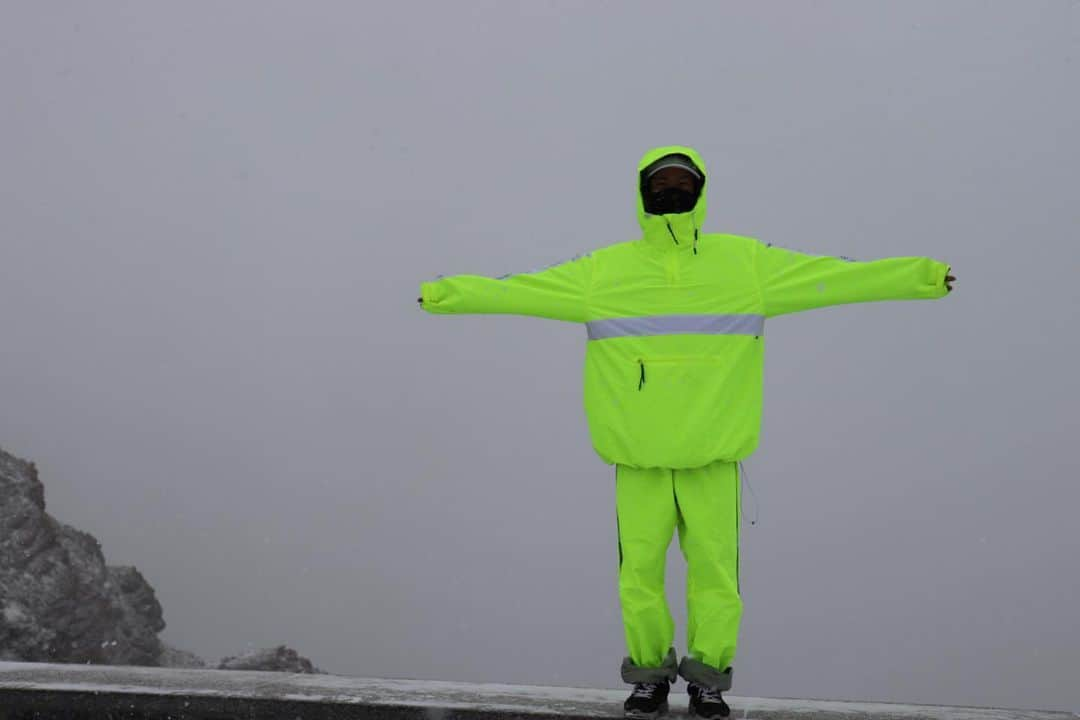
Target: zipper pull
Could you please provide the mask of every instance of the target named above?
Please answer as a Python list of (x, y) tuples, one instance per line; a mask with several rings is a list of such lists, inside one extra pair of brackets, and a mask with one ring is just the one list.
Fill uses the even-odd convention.
[(676, 245), (680, 244), (679, 243), (678, 239), (675, 234), (673, 230), (669, 221), (665, 217), (665, 221), (668, 229)]
[(641, 390), (643, 385), (645, 381), (645, 367), (642, 359), (639, 358), (638, 360), (640, 367), (640, 376), (639, 385), (638, 389)]

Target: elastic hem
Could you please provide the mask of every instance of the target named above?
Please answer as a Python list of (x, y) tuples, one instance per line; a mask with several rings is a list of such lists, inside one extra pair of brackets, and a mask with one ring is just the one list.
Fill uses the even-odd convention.
[(629, 656), (623, 658), (621, 669), (621, 678), (626, 683), (655, 682), (663, 681), (674, 682), (678, 676), (678, 668), (677, 657), (673, 646), (660, 666), (638, 666), (634, 664)]

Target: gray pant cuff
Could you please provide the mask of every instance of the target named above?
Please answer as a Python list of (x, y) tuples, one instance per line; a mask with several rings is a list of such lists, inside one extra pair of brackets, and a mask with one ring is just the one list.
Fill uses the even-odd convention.
[(676, 650), (672, 647), (661, 665), (652, 667), (638, 666), (633, 663), (630, 657), (624, 657), (621, 668), (621, 676), (623, 681), (627, 683), (658, 682), (665, 680), (672, 683), (678, 678), (678, 668)]
[(716, 690), (723, 691), (731, 690), (733, 676), (733, 670), (730, 666), (722, 672), (695, 659), (688, 656), (684, 656), (678, 668), (678, 672), (686, 681)]

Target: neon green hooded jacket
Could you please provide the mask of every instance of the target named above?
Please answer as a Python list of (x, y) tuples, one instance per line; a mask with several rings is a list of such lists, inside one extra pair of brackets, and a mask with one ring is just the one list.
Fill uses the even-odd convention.
[[(420, 283), (422, 308), (436, 314), (491, 313), (526, 315), (585, 324), (587, 333), (583, 380), (584, 408), (593, 447), (603, 461), (638, 467), (691, 468), (719, 460), (736, 461), (749, 456), (757, 447), (761, 416), (765, 319), (828, 305), (888, 300), (939, 298), (946, 294), (947, 265), (927, 257), (898, 257), (862, 262), (847, 258), (804, 254), (739, 235), (702, 232), (709, 179), (698, 152), (683, 145), (652, 148), (640, 160), (634, 186), (642, 238), (612, 244), (536, 271), (491, 278), (463, 273)], [(705, 177), (697, 202), (692, 211), (661, 215), (646, 214), (640, 192), (641, 171), (656, 159), (675, 152), (690, 157)]]

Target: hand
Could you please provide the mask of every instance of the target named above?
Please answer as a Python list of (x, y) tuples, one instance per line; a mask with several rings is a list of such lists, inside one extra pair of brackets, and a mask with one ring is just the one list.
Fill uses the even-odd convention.
[(945, 278), (945, 285), (947, 292), (951, 292), (952, 288), (951, 283), (955, 281), (956, 277), (951, 274), (947, 274)]
[(423, 300), (422, 297), (418, 297), (417, 300), (417, 301), (421, 306), (421, 308), (423, 304)]

